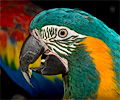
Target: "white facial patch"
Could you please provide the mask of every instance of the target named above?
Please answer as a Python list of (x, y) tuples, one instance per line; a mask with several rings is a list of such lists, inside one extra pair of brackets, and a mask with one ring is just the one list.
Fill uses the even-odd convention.
[(81, 41), (79, 40), (84, 38), (87, 36), (78, 33), (73, 30), (72, 30), (67, 27), (63, 26), (52, 25), (48, 25), (43, 27), (42, 26), (40, 34), (40, 38), (47, 46), (51, 48), (51, 50), (57, 53), (58, 52), (63, 55), (64, 55), (68, 56), (67, 55), (72, 53), (72, 51), (74, 51), (76, 47), (76, 44), (77, 46), (79, 41)]
[[(46, 32), (47, 32), (47, 28), (48, 29), (54, 28), (57, 29), (56, 34), (55, 32), (56, 36), (55, 40), (63, 40), (68, 38), (72, 36), (78, 36), (80, 38), (85, 38), (87, 36), (83, 35), (82, 35), (76, 32), (75, 31), (63, 26), (49, 25), (42, 27), (42, 30), (46, 30)], [(66, 37), (62, 38), (58, 35), (59, 30), (61, 30), (62, 29), (66, 29), (68, 33), (68, 35)], [(48, 36), (48, 33), (45, 34), (47, 35), (45, 36)]]

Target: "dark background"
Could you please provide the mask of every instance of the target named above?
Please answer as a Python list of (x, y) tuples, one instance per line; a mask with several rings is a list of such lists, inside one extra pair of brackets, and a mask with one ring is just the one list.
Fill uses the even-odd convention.
[[(51, 0), (47, 1), (46, 0), (44, 1), (34, 1), (32, 0), (32, 4), (33, 3), (41, 7), (45, 10), (53, 8), (77, 8), (81, 9), (86, 12), (87, 12), (101, 20), (109, 27), (116, 31), (119, 35), (120, 33), (120, 29), (119, 25), (120, 21), (119, 19), (120, 15), (119, 17), (120, 6), (119, 8), (120, 2), (116, 0), (112, 1), (111, 0), (109, 1), (85, 1), (87, 0), (82, 1), (78, 0), (80, 1), (68, 1), (70, 0), (65, 1), (61, 0), (62, 1), (58, 0), (50, 1)], [(4, 84), (2, 85), (2, 89), (0, 89), (2, 92), (2, 98), (9, 97), (7, 98), (11, 98), (16, 94), (20, 94), (24, 96), (28, 99), (32, 99), (34, 98), (32, 98), (21, 88), (12, 81), (6, 74), (2, 69), (2, 75), (1, 75), (3, 78), (0, 77), (1, 82), (0, 83)], [(35, 98), (33, 99), (44, 98), (46, 97), (44, 97), (37, 97)], [(11, 86), (9, 85), (12, 84)], [(1, 90), (4, 89), (6, 90)]]

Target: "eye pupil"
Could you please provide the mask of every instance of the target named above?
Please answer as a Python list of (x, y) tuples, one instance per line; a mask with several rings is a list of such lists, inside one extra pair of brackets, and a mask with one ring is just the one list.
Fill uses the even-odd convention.
[(63, 31), (61, 31), (61, 35), (65, 35), (65, 32)]

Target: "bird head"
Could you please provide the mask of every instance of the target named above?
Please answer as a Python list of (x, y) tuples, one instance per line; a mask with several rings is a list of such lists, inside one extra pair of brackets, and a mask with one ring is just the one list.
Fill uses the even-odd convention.
[[(64, 8), (55, 8), (57, 9), (52, 9), (39, 13), (32, 21), (29, 29), (30, 33), (26, 40), (25, 41), (22, 47), (20, 55), (20, 67), (24, 77), (31, 86), (31, 84), (29, 78), (30, 74), (31, 70), (38, 73), (42, 74), (43, 75), (50, 75), (63, 74), (67, 74), (69, 71), (69, 60), (72, 56), (74, 58), (72, 54), (73, 54), (73, 52), (77, 51), (77, 47), (79, 47), (79, 43), (84, 39), (86, 38), (85, 32), (86, 28), (89, 33), (90, 29), (87, 25), (91, 19), (89, 14), (81, 11), (80, 10)], [(32, 63), (36, 61), (39, 56), (41, 56), (41, 62), (40, 67), (37, 68), (33, 68), (30, 70), (28, 66)]]
[[(35, 72), (39, 73), (43, 75), (53, 75), (60, 74), (64, 75), (64, 81), (64, 85), (66, 88), (64, 90), (66, 97), (70, 98), (68, 97), (71, 95), (71, 97), (86, 99), (88, 98), (88, 93), (90, 97), (92, 93), (93, 94), (97, 94), (96, 93), (99, 87), (99, 94), (102, 91), (108, 91), (107, 88), (104, 90), (104, 87), (109, 87), (114, 86), (111, 80), (113, 80), (114, 75), (112, 70), (113, 68), (113, 64), (114, 64), (116, 69), (114, 70), (118, 70), (118, 64), (119, 64), (115, 58), (116, 57), (120, 58), (119, 57), (119, 51), (115, 51), (120, 49), (119, 48), (120, 39), (116, 32), (109, 28), (101, 21), (89, 14), (83, 11), (77, 9), (59, 8), (54, 8), (56, 9), (52, 9), (39, 13), (32, 21), (29, 28), (30, 34), (25, 41), (22, 47), (20, 55), (20, 67), (24, 77), (31, 86), (33, 85), (30, 82), (29, 76), (31, 75), (31, 70)], [(29, 65), (37, 60), (40, 55), (41, 59), (41, 62), (40, 67), (29, 69)], [(116, 74), (116, 79), (118, 79), (119, 75), (120, 74)], [(105, 85), (103, 85), (99, 86), (100, 82)], [(116, 63), (114, 63), (113, 62), (114, 58)], [(65, 76), (67, 73), (69, 75)], [(103, 82), (106, 81), (110, 83)], [(67, 82), (69, 83), (71, 84), (67, 84)], [(69, 91), (70, 88), (71, 93)]]
[[(76, 20), (76, 17), (80, 18), (82, 16), (77, 16), (76, 13), (77, 10), (71, 9), (62, 8), (58, 8), (56, 9), (52, 9), (45, 11), (42, 12), (36, 16), (33, 20), (30, 25), (30, 33), (23, 45), (20, 54), (20, 66), (22, 73), (24, 77), (31, 86), (33, 85), (30, 82), (29, 78), (31, 70), (35, 72), (37, 72), (43, 75), (50, 75), (63, 74), (67, 74), (69, 70), (68, 62), (69, 63), (68, 59), (76, 49), (77, 46), (79, 46), (79, 42), (87, 36), (81, 34), (76, 31), (77, 30), (76, 25), (79, 22)], [(41, 62), (40, 67), (36, 68), (34, 68), (30, 70), (28, 66), (37, 60), (40, 55), (42, 55), (41, 58)]]

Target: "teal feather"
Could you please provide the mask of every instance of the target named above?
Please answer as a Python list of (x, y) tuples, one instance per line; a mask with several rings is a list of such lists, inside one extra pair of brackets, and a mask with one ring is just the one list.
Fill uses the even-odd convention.
[[(44, 11), (36, 16), (33, 20), (30, 25), (30, 31), (35, 28), (37, 28), (39, 31), (43, 26), (48, 25), (52, 25), (65, 26), (75, 31), (80, 34), (94, 37), (99, 39), (103, 41), (109, 47), (111, 51), (110, 54), (113, 58), (112, 57), (114, 64), (114, 72), (116, 73), (116, 77), (115, 78), (118, 82), (117, 84), (120, 89), (120, 37), (115, 31), (111, 29), (100, 20), (88, 13), (81, 10), (65, 8), (54, 8), (56, 9), (52, 9), (45, 11)], [(81, 98), (86, 98), (82, 96), (81, 96)], [(69, 70), (73, 70), (72, 68)], [(97, 79), (96, 83), (98, 81)], [(74, 96), (77, 97), (77, 95)], [(79, 53), (78, 55), (80, 56)], [(73, 59), (75, 58), (70, 58)], [(76, 75), (75, 77), (77, 77)], [(94, 71), (94, 68), (93, 69)], [(97, 74), (98, 76), (98, 73)], [(73, 81), (74, 83), (74, 80)]]
[(96, 69), (94, 64), (92, 60), (94, 60), (89, 56), (89, 52), (85, 51), (84, 49), (85, 49), (82, 45), (81, 43), (81, 46), (76, 49), (77, 50), (73, 52), (71, 56), (67, 58), (69, 62), (69, 74), (68, 72), (69, 80), (69, 87), (71, 91), (71, 97), (74, 97), (74, 99), (84, 99), (82, 100), (86, 99), (92, 95), (92, 96), (96, 97), (95, 93), (97, 92), (99, 85), (100, 80), (98, 71)]

